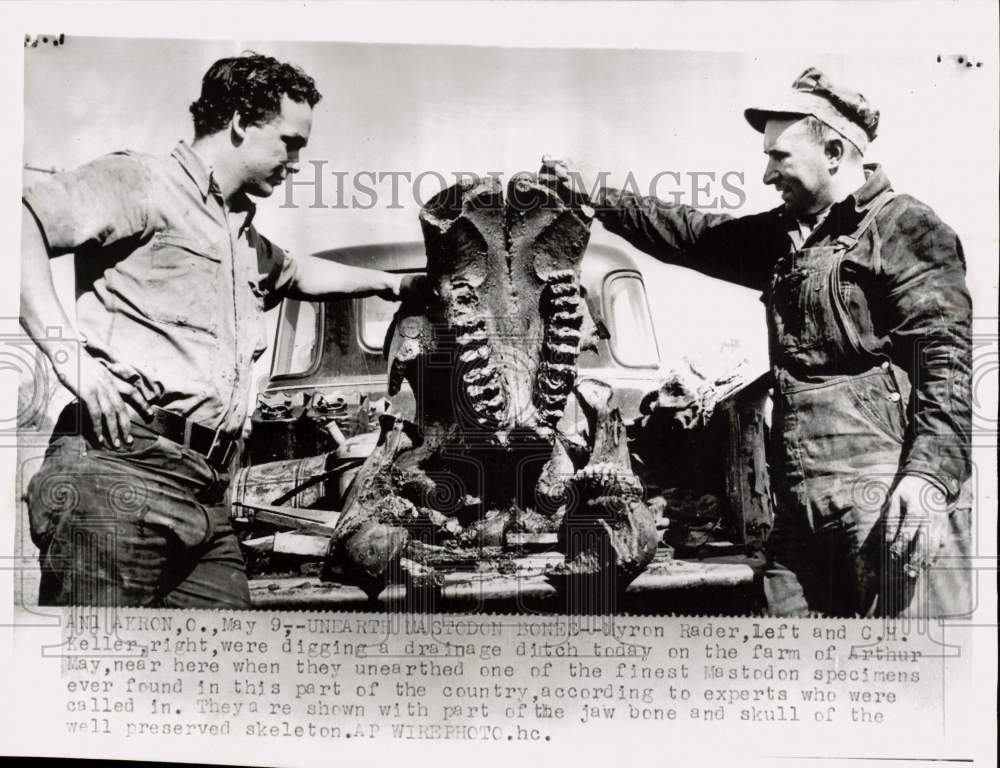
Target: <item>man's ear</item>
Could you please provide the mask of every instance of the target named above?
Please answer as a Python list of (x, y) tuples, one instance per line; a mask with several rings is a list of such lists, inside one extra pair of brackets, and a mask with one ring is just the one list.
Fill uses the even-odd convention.
[(834, 171), (842, 164), (845, 154), (845, 147), (842, 139), (836, 138), (825, 141), (825, 152), (830, 170)]
[(234, 137), (241, 141), (245, 138), (246, 128), (243, 118), (239, 111), (237, 109), (233, 114), (230, 124), (231, 131)]

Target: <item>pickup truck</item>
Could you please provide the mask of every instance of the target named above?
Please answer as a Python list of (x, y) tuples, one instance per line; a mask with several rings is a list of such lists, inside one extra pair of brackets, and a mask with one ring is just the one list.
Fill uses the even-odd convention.
[[(358, 588), (318, 578), (326, 544), (357, 468), (376, 446), (380, 416), (389, 412), (413, 419), (415, 403), (408, 386), (390, 399), (383, 346), (397, 305), (373, 297), (317, 303), (285, 300), (279, 311), (271, 372), (260, 388), (242, 468), (235, 474), (230, 493), (233, 517), (241, 531), (255, 605), (271, 607), (371, 608), (371, 600)], [(599, 337), (596, 346), (579, 354), (579, 378), (600, 379), (614, 388), (615, 403), (636, 439), (634, 461), (656, 511), (662, 514), (663, 543), (655, 562), (628, 588), (626, 609), (632, 612), (692, 611), (746, 613), (758, 607), (755, 580), (762, 564), (759, 552), (770, 523), (770, 501), (764, 452), (767, 389), (764, 381), (736, 381), (721, 401), (692, 454), (688, 440), (662, 443), (663, 451), (683, 452), (674, 464), (700, 476), (691, 488), (662, 488), (655, 478), (661, 442), (642, 426), (650, 421), (650, 403), (671, 373), (662, 362), (638, 255), (628, 248), (591, 243), (582, 262), (581, 287)], [(545, 570), (560, 558), (553, 536), (513, 537), (508, 550), (488, 553), (449, 572), (434, 604), (453, 610), (559, 610), (554, 589), (545, 579)], [(319, 258), (396, 272), (421, 272), (426, 261), (422, 241), (334, 249), (316, 253)], [(587, 422), (572, 397), (557, 428), (564, 435), (578, 434)], [(697, 508), (704, 498), (712, 514), (672, 522), (668, 517), (672, 507)], [(378, 598), (378, 602), (396, 606), (408, 602), (406, 587), (391, 585)]]

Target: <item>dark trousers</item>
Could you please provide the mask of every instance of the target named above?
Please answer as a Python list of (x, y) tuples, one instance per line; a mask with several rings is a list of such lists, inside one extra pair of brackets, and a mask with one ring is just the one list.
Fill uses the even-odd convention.
[(251, 607), (244, 561), (217, 487), (217, 477), (202, 457), (137, 425), (133, 427), (134, 443), (117, 451), (95, 446), (79, 434), (65, 434), (52, 438), (42, 466), (28, 484), (27, 497), (32, 537), (39, 549), (42, 572), (39, 604), (243, 609)]
[(907, 573), (906, 564), (891, 555), (884, 543), (883, 523), (887, 499), (897, 481), (905, 431), (905, 414), (899, 406), (909, 394), (898, 390), (895, 377), (884, 367), (860, 375), (837, 377), (821, 383), (803, 384), (780, 377), (775, 406), (774, 435), (780, 442), (774, 453), (779, 457), (775, 481), (776, 508), (774, 528), (767, 542), (768, 562), (764, 585), (770, 613), (781, 616), (957, 617), (968, 615), (973, 608), (971, 568), (971, 504), (966, 496), (946, 509), (915, 511), (929, 525), (930, 515), (942, 515), (943, 535), (931, 566), (917, 575)]

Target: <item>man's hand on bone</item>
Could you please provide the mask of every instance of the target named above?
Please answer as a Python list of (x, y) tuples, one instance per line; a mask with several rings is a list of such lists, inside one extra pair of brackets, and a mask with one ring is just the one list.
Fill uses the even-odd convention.
[(400, 283), (398, 299), (404, 305), (412, 304), (417, 305), (421, 305), (426, 302), (429, 296), (430, 286), (430, 282), (425, 274), (407, 274), (402, 277)]
[(538, 179), (539, 183), (544, 184), (555, 190), (566, 204), (577, 207), (586, 206), (592, 209), (593, 205), (589, 195), (592, 188), (588, 186), (579, 169), (575, 168), (569, 159), (557, 159), (547, 154), (542, 156)]

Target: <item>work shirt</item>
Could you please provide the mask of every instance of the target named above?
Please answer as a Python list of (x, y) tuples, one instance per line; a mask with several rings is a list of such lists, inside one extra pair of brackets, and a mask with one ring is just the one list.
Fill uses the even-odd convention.
[[(826, 329), (805, 327), (809, 317), (810, 292), (798, 290), (802, 316), (781, 318), (789, 327), (778, 329), (774, 311), (768, 315), (770, 357), (775, 376), (792, 376), (804, 382), (861, 373), (880, 361), (890, 361), (908, 375), (912, 389), (908, 426), (898, 471), (927, 478), (953, 499), (970, 473), (971, 383), (971, 301), (965, 282), (965, 261), (959, 238), (927, 205), (902, 193), (889, 200), (856, 246), (849, 250), (839, 271), (839, 294), (861, 342), (862, 353), (821, 350), (820, 345), (829, 335)], [(799, 249), (828, 246), (853, 232), (880, 195), (892, 188), (880, 166), (865, 166), (866, 182), (849, 197), (833, 205), (803, 241), (798, 222), (782, 207), (738, 219), (611, 189), (601, 189), (594, 199), (596, 217), (607, 228), (661, 261), (686, 267), (763, 292), (766, 304), (776, 274), (780, 259), (792, 259)], [(783, 333), (794, 324), (794, 333)]]
[(127, 151), (107, 155), (72, 171), (58, 174), (26, 191), (22, 200), (36, 218), (53, 255), (75, 251), (77, 282), (77, 323), (87, 351), (116, 376), (134, 384), (151, 403), (229, 435), (239, 434), (246, 417), (252, 364), (267, 348), (262, 312), (275, 305), (296, 276), (295, 260), (259, 234), (253, 224), (255, 205), (245, 196), (232, 209), (225, 203), (211, 171), (187, 144), (180, 142), (169, 156), (153, 156)]

